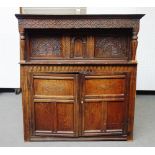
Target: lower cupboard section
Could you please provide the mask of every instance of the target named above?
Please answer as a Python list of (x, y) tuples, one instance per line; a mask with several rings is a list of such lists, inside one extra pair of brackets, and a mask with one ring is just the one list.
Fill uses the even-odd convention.
[[(33, 121), (32, 123), (33, 127), (33, 131), (32, 135), (38, 136), (42, 136), (73, 137), (82, 137), (108, 135), (126, 135), (127, 125), (126, 110), (126, 106), (124, 101), (105, 101), (99, 102), (95, 101), (97, 102), (84, 102), (81, 108), (81, 109), (78, 110), (78, 108), (74, 102), (67, 102), (64, 103), (60, 102), (43, 102), (45, 103), (39, 102), (34, 102), (34, 106)], [(80, 111), (82, 112), (81, 117), (79, 117), (80, 115)]]
[[(124, 70), (118, 71), (113, 70), (100, 72), (91, 71), (91, 73), (87, 72), (81, 73), (83, 72), (33, 72), (29, 72), (29, 76), (24, 80), (28, 80), (26, 89), (28, 89), (28, 94), (25, 94), (24, 98), (24, 106), (28, 106), (29, 112), (26, 112), (27, 116), (25, 124), (25, 131), (27, 141), (52, 140), (128, 140), (132, 135), (132, 128), (133, 122), (131, 122), (132, 115), (131, 110), (132, 106), (134, 106), (134, 101), (132, 97), (131, 99), (131, 94), (135, 88), (135, 84), (133, 81), (131, 84), (131, 78), (134, 79), (134, 72), (131, 68), (130, 71), (123, 71)], [(28, 98), (25, 99), (25, 97), (29, 94)]]

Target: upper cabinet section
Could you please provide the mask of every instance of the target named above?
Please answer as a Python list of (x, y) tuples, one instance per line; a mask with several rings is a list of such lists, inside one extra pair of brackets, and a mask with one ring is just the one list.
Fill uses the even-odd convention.
[(62, 63), (71, 64), (85, 64), (89, 63), (93, 64), (116, 63), (127, 63), (135, 61), (136, 52), (137, 44), (137, 37), (139, 29), (139, 19), (144, 15), (15, 15), (18, 19), (19, 23), (19, 27), (21, 46), (21, 63), (33, 63), (64, 64)]
[(72, 59), (76, 60), (81, 59), (92, 59), (96, 60), (100, 59), (105, 60), (122, 60), (126, 61), (131, 59), (131, 29), (96, 29), (92, 30), (74, 29), (59, 30), (55, 29), (43, 29), (45, 30), (40, 29), (34, 30), (36, 29), (28, 29), (25, 31), (26, 35), (26, 43), (27, 43), (25, 48), (26, 50), (26, 60), (30, 61), (31, 60), (38, 60), (67, 59)]

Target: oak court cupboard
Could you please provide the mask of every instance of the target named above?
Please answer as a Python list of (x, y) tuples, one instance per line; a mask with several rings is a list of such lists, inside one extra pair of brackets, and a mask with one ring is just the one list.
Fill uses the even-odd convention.
[(137, 64), (136, 59), (137, 37), (139, 29), (139, 21), (143, 16), (142, 14), (106, 15), (38, 15), (16, 14), (19, 23), (20, 43), (20, 67), (22, 95), (24, 130), (24, 137), (25, 141), (39, 141), (62, 140), (133, 140), (134, 107), (135, 105), (136, 83), (136, 76)]

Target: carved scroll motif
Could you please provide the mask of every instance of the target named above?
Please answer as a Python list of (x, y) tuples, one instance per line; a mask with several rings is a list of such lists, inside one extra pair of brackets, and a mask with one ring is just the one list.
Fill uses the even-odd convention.
[(113, 89), (114, 88), (114, 84), (109, 84), (111, 85), (103, 85), (97, 86), (97, 89), (100, 90)]
[(109, 57), (113, 58), (116, 58), (127, 57), (128, 43), (127, 38), (123, 37), (96, 37), (95, 52), (95, 56), (98, 57), (111, 58)]
[(65, 88), (65, 86), (61, 84), (62, 85), (55, 83), (51, 84), (53, 85), (44, 85), (44, 90), (48, 92), (55, 92), (53, 91), (60, 92), (64, 92)]
[(39, 56), (37, 55), (42, 56), (51, 55), (56, 56), (60, 56), (62, 55), (61, 46), (61, 41), (59, 37), (51, 37), (53, 38), (47, 37), (39, 37), (37, 38), (33, 38), (32, 41), (32, 55)]

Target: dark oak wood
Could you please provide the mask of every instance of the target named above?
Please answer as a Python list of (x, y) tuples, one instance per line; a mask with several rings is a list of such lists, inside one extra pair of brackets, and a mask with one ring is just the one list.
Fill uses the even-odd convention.
[(19, 22), (20, 44), (21, 85), (22, 91), (23, 116), (24, 124), (24, 137), (25, 141), (76, 140), (131, 140), (133, 136), (134, 111), (136, 88), (136, 72), (137, 68), (136, 55), (136, 50), (138, 42), (139, 20), (144, 15), (61, 15), (20, 15), (16, 15)]

